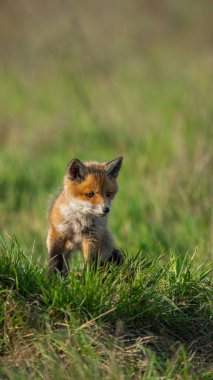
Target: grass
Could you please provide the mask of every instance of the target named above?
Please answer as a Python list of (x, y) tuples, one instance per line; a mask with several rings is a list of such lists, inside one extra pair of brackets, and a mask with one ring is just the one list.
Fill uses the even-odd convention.
[[(103, 4), (93, 0), (88, 5), (82, 1), (59, 4), (55, 1), (42, 3), (19, 0), (14, 6), (8, 2), (2, 5), (0, 16), (0, 232), (1, 240), (0, 275), (0, 379), (24, 379), (28, 377), (47, 379), (91, 379), (208, 379), (212, 378), (212, 316), (211, 312), (212, 210), (212, 35), (211, 1), (188, 1), (185, 5), (175, 1), (149, 2), (109, 1)], [(89, 268), (83, 269), (80, 255), (73, 258), (70, 275), (67, 279), (49, 278), (47, 271), (46, 233), (48, 204), (54, 194), (61, 186), (67, 165), (74, 156), (84, 160), (109, 160), (120, 155), (124, 155), (124, 163), (119, 178), (120, 190), (114, 203), (109, 223), (118, 246), (123, 250), (126, 258), (124, 266), (118, 269), (111, 266), (108, 272)]]
[(26, 254), (15, 240), (9, 242), (1, 241), (1, 331), (0, 344), (2, 357), (0, 375), (9, 378), (24, 378), (29, 368), (32, 378), (47, 378), (53, 374), (61, 379), (76, 378), (128, 378), (132, 376), (136, 378), (171, 378), (179, 376), (185, 378), (209, 378), (212, 360), (212, 286), (208, 279), (209, 269), (202, 267), (198, 269), (193, 268), (193, 259), (186, 255), (184, 261), (179, 258), (171, 257), (167, 265), (162, 265), (160, 257), (150, 261), (140, 252), (134, 258), (129, 255), (123, 267), (119, 268), (112, 266), (106, 270), (91, 268), (81, 269), (79, 259), (73, 265), (73, 269), (68, 278), (63, 279), (59, 277), (49, 278), (46, 269), (37, 264), (34, 259)]

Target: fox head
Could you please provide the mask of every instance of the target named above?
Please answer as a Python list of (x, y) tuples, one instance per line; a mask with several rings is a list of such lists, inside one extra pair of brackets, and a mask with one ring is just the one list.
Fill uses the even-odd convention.
[(111, 161), (103, 163), (91, 162), (84, 163), (77, 159), (73, 159), (70, 163), (64, 181), (64, 185), (65, 193), (71, 207), (84, 214), (91, 214), (102, 217), (107, 215), (110, 210), (112, 201), (114, 198), (118, 190), (117, 179), (122, 163), (123, 157), (119, 157)]

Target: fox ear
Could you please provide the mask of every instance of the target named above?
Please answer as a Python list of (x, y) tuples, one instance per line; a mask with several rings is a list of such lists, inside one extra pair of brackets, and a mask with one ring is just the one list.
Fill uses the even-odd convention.
[(119, 157), (111, 161), (105, 163), (106, 173), (109, 176), (115, 179), (116, 179), (118, 175), (122, 164), (123, 158), (122, 156)]
[(88, 169), (81, 161), (77, 159), (73, 159), (70, 163), (68, 169), (67, 175), (70, 180), (77, 182), (81, 182), (85, 179), (88, 174)]

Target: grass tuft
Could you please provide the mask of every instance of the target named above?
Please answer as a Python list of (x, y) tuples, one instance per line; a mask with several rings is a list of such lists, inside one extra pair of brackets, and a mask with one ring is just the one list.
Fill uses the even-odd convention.
[[(209, 277), (210, 269), (195, 266), (193, 262), (194, 257), (186, 254), (184, 260), (173, 255), (167, 264), (162, 262), (162, 256), (150, 261), (141, 251), (135, 256), (126, 253), (125, 264), (118, 268), (112, 264), (105, 269), (92, 266), (81, 269), (81, 262), (76, 260), (68, 277), (64, 279), (57, 275), (50, 277), (45, 266), (39, 264), (22, 249), (16, 238), (6, 240), (1, 237), (0, 256), (0, 302), (1, 306), (0, 317), (1, 332), (0, 339), (0, 347), (2, 358), (2, 374), (7, 372), (7, 363), (10, 362), (8, 375), (18, 379), (22, 370), (26, 371), (25, 356), (35, 376), (41, 377), (44, 372), (47, 379), (50, 373), (54, 373), (63, 379), (68, 379), (71, 369), (73, 378), (103, 378), (106, 374), (111, 378), (128, 378), (133, 371), (136, 378), (159, 378), (164, 372), (169, 380), (174, 373), (189, 379), (190, 371), (200, 371), (197, 364), (207, 371), (213, 358), (212, 353), (212, 289)], [(11, 361), (14, 355), (18, 364), (13, 367)], [(18, 366), (17, 378), (15, 367)], [(32, 349), (33, 355), (29, 354)]]

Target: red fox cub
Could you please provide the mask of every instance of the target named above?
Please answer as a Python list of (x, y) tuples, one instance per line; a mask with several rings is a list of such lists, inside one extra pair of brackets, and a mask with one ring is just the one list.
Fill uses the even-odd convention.
[(49, 268), (50, 274), (58, 271), (64, 276), (68, 274), (69, 268), (69, 261), (71, 253), (76, 250), (82, 250), (83, 254), (84, 262), (91, 261), (99, 259), (102, 264), (108, 261), (112, 261), (120, 265), (123, 261), (123, 257), (118, 249), (114, 247), (114, 243), (113, 238), (108, 228), (107, 221), (112, 201), (118, 190), (118, 186), (116, 180), (122, 164), (123, 157), (119, 157), (111, 161), (104, 163), (92, 162), (82, 163), (79, 159), (74, 159), (70, 162), (67, 173), (64, 178), (64, 187), (53, 203), (50, 213), (49, 222), (50, 224), (47, 239), (47, 244), (49, 256)]

